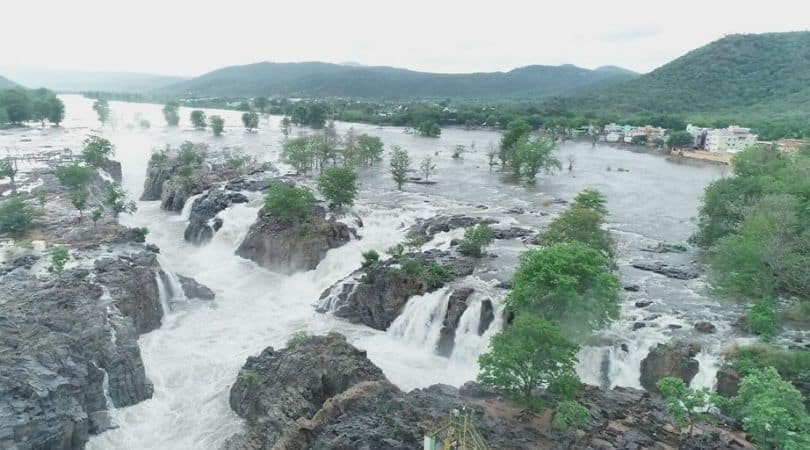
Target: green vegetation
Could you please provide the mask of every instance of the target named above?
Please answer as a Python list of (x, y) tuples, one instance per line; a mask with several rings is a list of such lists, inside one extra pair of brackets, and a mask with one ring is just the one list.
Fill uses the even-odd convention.
[(67, 249), (63, 247), (58, 247), (53, 249), (51, 253), (51, 263), (52, 269), (57, 275), (61, 275), (64, 270), (65, 265), (69, 258), (69, 254)]
[(788, 380), (795, 381), (810, 382), (810, 352), (799, 350), (789, 350), (762, 344), (754, 344), (733, 349), (732, 353), (728, 356), (732, 362), (732, 367), (737, 370), (740, 374), (744, 375), (769, 367), (775, 368), (782, 377)]
[(759, 335), (765, 340), (769, 340), (777, 334), (778, 328), (774, 301), (770, 299), (763, 299), (752, 306), (746, 319), (747, 326), (750, 331)]
[(661, 379), (656, 383), (656, 387), (665, 399), (668, 411), (677, 426), (682, 429), (688, 425), (688, 432), (691, 437), (694, 425), (696, 421), (705, 419), (710, 416), (705, 412), (709, 403), (711, 396), (710, 392), (706, 389), (696, 390), (691, 389), (682, 379), (675, 377), (666, 377)]
[(82, 151), (82, 158), (88, 166), (98, 168), (104, 168), (111, 157), (115, 155), (115, 146), (108, 140), (99, 136), (91, 135), (84, 140), (84, 147)]
[(82, 186), (71, 190), (69, 193), (69, 197), (72, 204), (78, 211), (80, 216), (80, 221), (83, 217), (83, 212), (87, 205), (89, 193), (86, 187)]
[(180, 120), (179, 111), (179, 104), (176, 102), (170, 102), (165, 104), (162, 110), (165, 119), (168, 126), (173, 127), (178, 126)]
[(92, 108), (97, 114), (98, 119), (103, 125), (107, 123), (110, 117), (110, 110), (108, 101), (105, 99), (98, 99), (93, 103)]
[(207, 155), (208, 147), (206, 144), (200, 143), (194, 143), (190, 141), (185, 141), (178, 147), (178, 160), (182, 166), (193, 167), (203, 164)]
[(313, 160), (310, 148), (310, 140), (306, 137), (298, 137), (286, 141), (283, 146), (282, 155), (283, 159), (295, 168), (298, 174), (306, 174), (313, 167)]
[(373, 165), (376, 162), (380, 161), (383, 151), (383, 144), (380, 138), (375, 136), (370, 136), (366, 134), (363, 134), (357, 137), (358, 159), (359, 164), (367, 166)]
[(489, 351), (481, 355), (479, 359), (480, 371), (478, 376), (479, 382), (501, 389), (518, 397), (523, 404), (534, 409), (539, 409), (539, 405), (534, 396), (535, 390), (561, 374), (571, 372), (574, 368), (578, 346), (565, 338), (557, 325), (531, 315), (518, 315), (511, 327), (494, 336), (491, 341)]
[(405, 274), (416, 277), (425, 281), (429, 289), (438, 289), (455, 277), (453, 273), (443, 265), (433, 262), (428, 262), (403, 256), (400, 254), (396, 256), (401, 267), (401, 271)]
[(536, 175), (541, 168), (548, 173), (554, 169), (560, 170), (561, 166), (560, 161), (552, 154), (556, 148), (556, 145), (552, 139), (546, 138), (529, 139), (528, 137), (524, 137), (516, 146), (514, 150), (514, 160), (511, 164), (517, 174), (523, 175), (529, 183), (534, 183)]
[(576, 400), (582, 387), (581, 381), (575, 371), (562, 373), (549, 380), (547, 390), (559, 401), (567, 401)]
[(280, 182), (272, 185), (265, 197), (264, 202), (264, 212), (281, 221), (293, 224), (297, 224), (306, 220), (311, 213), (312, 209), (316, 202), (315, 198), (310, 190), (305, 187), (297, 187), (292, 184)]
[(286, 345), (287, 349), (291, 349), (299, 345), (308, 341), (313, 337), (308, 331), (304, 330), (298, 330), (291, 335), (288, 339)]
[(575, 401), (563, 401), (558, 404), (555, 411), (552, 423), (554, 428), (565, 431), (572, 429), (581, 429), (585, 427), (590, 416), (588, 409), (581, 405)]
[(669, 134), (666, 141), (670, 148), (692, 148), (694, 145), (694, 140), (693, 136), (689, 133), (683, 130), (677, 130), (679, 131), (674, 131)]
[(431, 174), (436, 168), (435, 164), (433, 164), (432, 158), (428, 156), (424, 158), (420, 164), (420, 171), (424, 177), (425, 181), (428, 181)]
[(416, 130), (420, 135), (428, 137), (439, 137), (441, 134), (441, 128), (436, 122), (426, 121), (421, 123), (417, 126)]
[(303, 103), (300, 102), (291, 108), (289, 115), (292, 123), (299, 126), (308, 126), (312, 128), (319, 129), (323, 128), (326, 123), (327, 117), (327, 105), (321, 102)]
[(543, 245), (547, 246), (559, 243), (569, 243), (578, 242), (584, 244), (597, 251), (607, 258), (612, 258), (615, 252), (615, 244), (608, 231), (603, 228), (606, 213), (605, 200), (600, 192), (593, 190), (583, 190), (575, 199), (570, 208), (550, 223), (545, 232), (540, 235), (539, 242)]
[(46, 120), (58, 127), (64, 118), (65, 110), (63, 102), (52, 92), (44, 88), (32, 90), (17, 89), (0, 90), (0, 126), (9, 123), (16, 125), (29, 121), (38, 121), (44, 127)]
[(93, 222), (94, 229), (96, 226), (98, 221), (102, 218), (103, 214), (103, 213), (102, 209), (97, 207), (91, 213), (91, 219)]
[(194, 128), (199, 129), (206, 129), (207, 123), (205, 112), (201, 110), (193, 110), (190, 114), (190, 120)]
[(133, 214), (137, 209), (137, 204), (133, 201), (127, 201), (127, 193), (119, 184), (116, 183), (109, 185), (105, 194), (105, 203), (109, 206), (113, 213), (114, 217), (118, 217), (120, 213)]
[(242, 114), (241, 119), (243, 124), (247, 131), (252, 131), (258, 128), (259, 124), (259, 117), (257, 113), (250, 111), (252, 112), (246, 112)]
[(59, 167), (56, 172), (56, 176), (62, 185), (71, 189), (85, 188), (93, 173), (93, 169), (92, 168), (75, 163), (73, 164)]
[(403, 185), (407, 180), (407, 174), (410, 168), (410, 159), (407, 151), (396, 145), (392, 147), (390, 163), (390, 170), (398, 189), (401, 190)]
[(329, 202), (330, 209), (340, 209), (345, 205), (352, 205), (357, 194), (357, 174), (352, 168), (348, 167), (333, 166), (324, 170), (319, 176), (317, 181), (318, 189)]
[(378, 252), (373, 249), (362, 253), (363, 260), (361, 266), (364, 268), (370, 267), (379, 262), (379, 256)]
[(481, 257), (483, 254), (483, 249), (493, 241), (495, 236), (491, 227), (487, 223), (482, 223), (465, 230), (464, 237), (458, 247), (459, 253), (470, 256), (477, 257)]
[(224, 129), (225, 120), (221, 116), (217, 115), (212, 115), (209, 120), (212, 131), (214, 136), (221, 136), (222, 133)]
[(509, 162), (513, 162), (517, 160), (516, 153), (516, 147), (521, 140), (527, 137), (532, 130), (532, 126), (527, 123), (524, 119), (520, 118), (509, 122), (506, 131), (501, 138), (500, 149), (498, 155), (502, 165), (506, 166)]
[(33, 224), (33, 220), (36, 216), (36, 211), (24, 200), (18, 196), (14, 196), (0, 202), (0, 233), (19, 234), (25, 233)]
[(15, 179), (17, 172), (17, 164), (15, 159), (9, 157), (0, 161), (0, 178), (9, 178), (12, 193), (16, 193), (16, 188)]
[(259, 110), (259, 112), (263, 114), (268, 104), (268, 100), (267, 97), (262, 96), (258, 96), (260, 97), (256, 97), (253, 101), (253, 105)]

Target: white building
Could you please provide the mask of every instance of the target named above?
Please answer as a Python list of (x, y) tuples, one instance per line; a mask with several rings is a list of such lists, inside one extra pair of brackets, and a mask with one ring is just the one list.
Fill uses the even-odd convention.
[(751, 133), (750, 129), (732, 125), (724, 129), (715, 129), (707, 130), (704, 147), (705, 150), (719, 152), (723, 151), (733, 153), (743, 150), (757, 142), (757, 135)]

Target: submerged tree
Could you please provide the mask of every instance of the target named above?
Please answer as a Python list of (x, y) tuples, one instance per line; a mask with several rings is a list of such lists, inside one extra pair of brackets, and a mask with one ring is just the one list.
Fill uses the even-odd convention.
[(391, 172), (393, 178), (399, 190), (402, 190), (402, 186), (407, 180), (407, 173), (410, 168), (410, 159), (407, 151), (398, 146), (394, 145), (392, 149), (390, 164)]
[(110, 110), (108, 101), (104, 99), (99, 99), (94, 102), (92, 106), (93, 110), (97, 113), (98, 119), (103, 125), (109, 120), (110, 114)]
[(190, 119), (193, 126), (197, 129), (203, 129), (207, 127), (206, 115), (204, 111), (200, 110), (193, 110), (190, 114)]
[(357, 174), (352, 168), (348, 167), (333, 166), (323, 171), (317, 180), (318, 189), (321, 193), (329, 202), (330, 208), (335, 209), (340, 209), (344, 205), (353, 205), (357, 192)]
[(210, 123), (214, 136), (221, 136), (224, 129), (224, 125), (225, 121), (221, 116), (217, 115), (212, 115), (210, 118)]
[(179, 104), (176, 102), (170, 102), (163, 106), (162, 110), (163, 114), (168, 126), (175, 127), (173, 126), (178, 126), (180, 120), (179, 111)]
[(258, 128), (259, 124), (259, 117), (257, 113), (250, 111), (252, 112), (246, 112), (242, 114), (241, 118), (244, 126), (248, 131), (252, 131)]

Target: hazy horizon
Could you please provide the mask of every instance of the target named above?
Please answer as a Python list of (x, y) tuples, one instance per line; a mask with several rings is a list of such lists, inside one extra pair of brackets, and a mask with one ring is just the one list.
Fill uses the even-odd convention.
[(69, 3), (47, 0), (33, 4), (10, 4), (3, 9), (9, 17), (37, 17), (37, 33), (31, 33), (31, 20), (8, 21), (0, 31), (0, 39), (11, 43), (26, 35), (25, 44), (3, 49), (0, 53), (0, 67), (16, 69), (91, 72), (116, 72), (193, 77), (222, 67), (263, 62), (296, 62), (319, 61), (339, 64), (350, 61), (370, 66), (390, 66), (425, 72), (456, 73), (507, 71), (529, 65), (574, 65), (590, 69), (610, 65), (644, 73), (727, 34), (800, 31), (808, 27), (801, 14), (784, 14), (796, 5), (785, 0), (745, 5), (729, 1), (711, 2), (685, 1), (671, 7), (655, 6), (636, 0), (619, 0), (608, 5), (577, 1), (546, 5), (527, 5), (511, 0), (500, 2), (498, 8), (456, 1), (443, 2), (411, 1), (406, 8), (381, 8), (379, 3), (366, 0), (254, 5), (245, 0), (208, 4), (187, 1), (165, 2), (146, 0), (126, 7), (99, 0), (78, 0)]

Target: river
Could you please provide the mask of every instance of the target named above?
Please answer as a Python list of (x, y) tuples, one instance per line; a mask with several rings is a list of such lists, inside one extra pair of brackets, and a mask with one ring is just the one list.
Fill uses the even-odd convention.
[[(652, 345), (678, 337), (704, 340), (700, 371), (692, 385), (711, 387), (723, 346), (735, 338), (729, 324), (731, 306), (708, 296), (704, 277), (684, 282), (631, 268), (630, 262), (641, 258), (687, 265), (697, 258), (693, 249), (683, 254), (652, 255), (640, 249), (662, 242), (681, 243), (693, 232), (703, 187), (725, 173), (720, 167), (672, 161), (663, 156), (571, 141), (560, 146), (559, 157), (565, 167), (572, 158), (574, 170), (539, 176), (534, 186), (517, 183), (510, 176), (489, 169), (486, 152), (501, 139), (498, 132), (445, 128), (438, 139), (407, 135), (402, 128), (336, 123), (340, 133), (349, 129), (381, 137), (387, 148), (396, 143), (409, 151), (415, 169), (423, 158), (431, 155), (437, 167), (432, 186), (407, 184), (404, 192), (397, 191), (388, 173), (387, 158), (375, 167), (361, 170), (359, 197), (354, 209), (363, 218), (362, 238), (330, 252), (315, 270), (288, 276), (275, 274), (233, 254), (254, 219), (262, 201), (258, 195), (221, 213), (225, 225), (209, 244), (198, 248), (182, 240), (189, 208), (179, 215), (160, 210), (158, 202), (139, 202), (137, 214), (121, 218), (126, 225), (148, 227), (148, 241), (161, 247), (161, 263), (167, 270), (192, 277), (212, 288), (218, 296), (211, 306), (178, 308), (167, 315), (161, 328), (139, 338), (147, 375), (156, 388), (152, 399), (113, 412), (116, 428), (90, 439), (90, 449), (217, 449), (227, 437), (240, 430), (241, 421), (228, 407), (229, 388), (244, 360), (269, 345), (280, 347), (298, 329), (320, 334), (332, 330), (344, 333), (353, 344), (367, 351), (369, 356), (400, 388), (411, 389), (441, 382), (457, 386), (475, 377), (477, 355), (486, 348), (487, 340), (472, 333), (459, 333), (453, 357), (445, 359), (432, 353), (437, 337), (436, 320), (441, 320), (448, 293), (446, 288), (414, 300), (386, 333), (316, 313), (313, 307), (322, 291), (360, 266), (362, 252), (372, 249), (380, 251), (403, 240), (406, 228), (420, 218), (452, 213), (494, 217), (501, 225), (540, 228), (566, 206), (553, 203), (554, 198), (570, 200), (583, 188), (598, 188), (608, 199), (608, 226), (618, 242), (619, 273), (623, 285), (639, 284), (639, 292), (623, 292), (622, 318), (601, 333), (594, 345), (582, 348), (578, 370), (584, 381), (596, 385), (638, 387), (639, 365)], [(278, 160), (283, 140), (278, 116), (263, 116), (257, 133), (245, 133), (238, 112), (204, 110), (225, 117), (225, 134), (220, 138), (190, 128), (188, 108), (181, 108), (181, 127), (166, 128), (159, 105), (110, 102), (114, 123), (101, 128), (87, 98), (63, 95), (67, 116), (62, 129), (16, 131), (0, 134), (0, 151), (18, 152), (69, 147), (77, 150), (86, 134), (98, 131), (114, 143), (123, 166), (124, 186), (135, 199), (140, 195), (151, 150), (187, 140), (208, 142), (212, 149), (228, 147), (276, 164), (282, 171), (290, 169)], [(498, 241), (489, 249), (499, 257), (486, 260), (471, 281), (497, 303), (505, 291), (494, 287), (497, 279), (506, 279), (527, 246), (517, 241)], [(707, 337), (694, 332), (692, 324), (705, 319), (719, 327), (717, 333)], [(445, 246), (463, 230), (439, 235), (429, 246)], [(459, 143), (471, 150), (458, 159), (451, 158), (452, 149)], [(642, 311), (634, 303), (643, 298), (654, 302)], [(632, 323), (645, 320), (648, 326), (632, 332)], [(140, 119), (150, 120), (149, 130), (137, 126)]]

